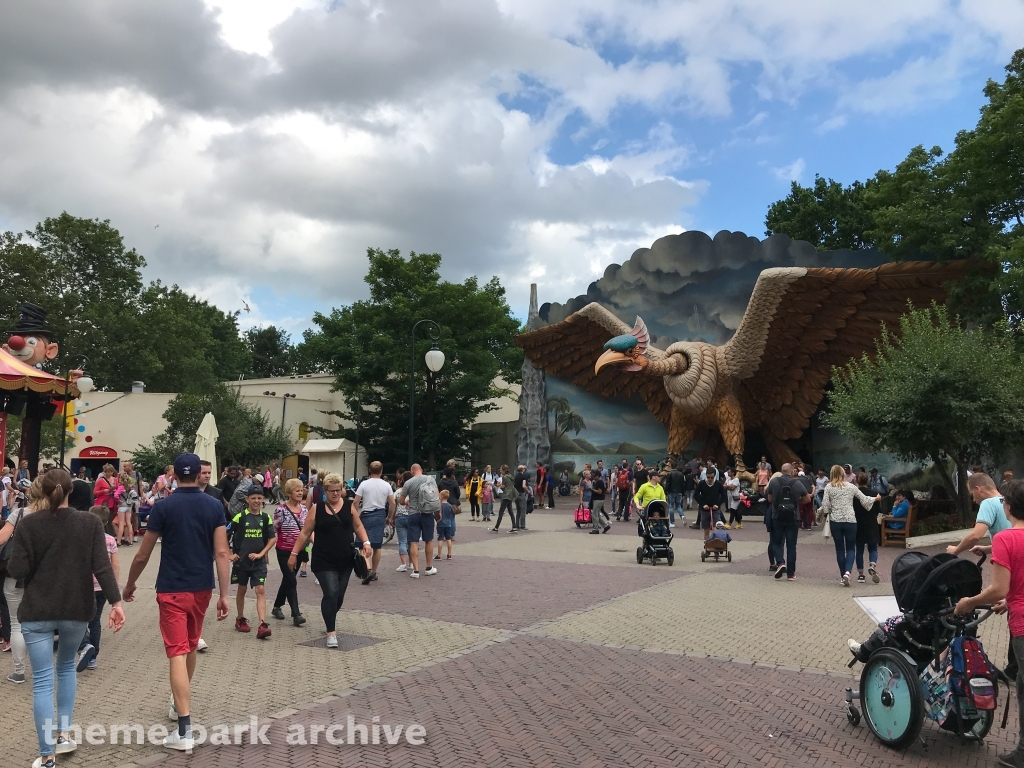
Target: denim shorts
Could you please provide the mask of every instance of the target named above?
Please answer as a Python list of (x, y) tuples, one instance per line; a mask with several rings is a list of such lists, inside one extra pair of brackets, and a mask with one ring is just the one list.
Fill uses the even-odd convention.
[(416, 513), (412, 512), (407, 515), (407, 531), (408, 541), (410, 544), (422, 541), (429, 542), (433, 540), (435, 528), (435, 519), (433, 513)]
[(455, 533), (455, 524), (454, 520), (447, 521), (443, 520), (436, 525), (437, 533), (437, 537), (439, 541), (444, 540), (449, 540), (454, 539)]
[(363, 511), (360, 515), (360, 520), (365, 530), (367, 538), (370, 542), (373, 549), (380, 549), (383, 544), (383, 540), (386, 517), (386, 511), (382, 509), (370, 510)]

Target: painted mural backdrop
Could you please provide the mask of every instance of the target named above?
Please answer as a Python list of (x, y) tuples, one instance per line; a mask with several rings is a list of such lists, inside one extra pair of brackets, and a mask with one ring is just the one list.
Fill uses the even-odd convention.
[[(609, 265), (602, 277), (588, 286), (587, 294), (541, 305), (539, 313), (543, 324), (555, 323), (596, 300), (632, 327), (637, 314), (645, 320), (654, 344), (662, 349), (676, 340), (700, 340), (718, 345), (729, 340), (742, 317), (760, 271), (774, 267), (836, 267), (873, 268), (889, 261), (886, 256), (875, 249), (818, 251), (809, 243), (776, 234), (764, 240), (738, 232), (721, 231), (713, 237), (693, 231), (659, 238), (650, 248), (637, 249), (626, 263)], [(564, 397), (586, 426), (577, 433), (557, 428), (553, 413), (550, 421), (554, 463), (580, 470), (585, 462), (611, 461), (643, 455), (647, 462), (665, 457), (667, 433), (639, 399), (601, 398), (554, 376), (547, 376), (547, 397)], [(823, 455), (814, 459), (830, 460), (840, 438), (820, 429), (814, 431)], [(896, 468), (888, 457), (857, 454), (866, 462), (885, 472)], [(756, 448), (759, 439), (748, 433), (748, 448)], [(687, 453), (700, 453), (701, 445), (694, 443)]]

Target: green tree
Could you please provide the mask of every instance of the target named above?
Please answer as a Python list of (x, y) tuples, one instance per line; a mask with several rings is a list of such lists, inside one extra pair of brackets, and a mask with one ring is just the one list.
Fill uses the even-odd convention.
[[(60, 441), (64, 431), (63, 422), (59, 415), (48, 421), (43, 421), (41, 425), (40, 444), (40, 457), (58, 457), (60, 450)], [(22, 417), (12, 414), (8, 416), (5, 455), (17, 464), (19, 448), (21, 439), (21, 429)], [(73, 439), (65, 435), (65, 450), (71, 449), (74, 445)]]
[(771, 205), (766, 217), (766, 234), (784, 233), (794, 239), (806, 240), (822, 251), (847, 248), (856, 250), (873, 244), (865, 241), (865, 233), (873, 228), (873, 221), (864, 201), (864, 187), (859, 181), (847, 187), (836, 181), (816, 176), (813, 186), (805, 187), (793, 181), (789, 196)]
[(60, 372), (82, 354), (89, 359), (89, 372), (101, 390), (127, 390), (134, 380), (143, 380), (152, 392), (210, 388), (216, 381), (231, 380), (250, 370), (250, 357), (237, 327), (237, 314), (228, 314), (174, 286), (167, 287), (159, 283), (144, 285), (141, 274), (146, 260), (133, 249), (127, 249), (119, 232), (106, 221), (78, 218), (65, 213), (39, 223), (34, 230), (24, 233), (7, 232), (0, 235), (0, 322), (8, 329), (16, 323), (23, 300), (41, 305), (62, 351), (51, 372)]
[(252, 360), (252, 377), (261, 378), (283, 376), (296, 372), (293, 366), (293, 348), (288, 333), (273, 325), (263, 328), (251, 328), (245, 332), (244, 339)]
[[(892, 337), (883, 328), (874, 359), (865, 356), (833, 371), (833, 388), (822, 420), (875, 452), (886, 452), (906, 461), (933, 461), (958, 504), (963, 522), (971, 506), (965, 483), (969, 464), (982, 461), (997, 462), (1020, 443), (1024, 428), (1024, 365), (1009, 333), (1003, 329), (988, 331), (976, 328), (965, 331), (943, 306), (911, 311), (901, 319), (901, 335)], [(955, 487), (946, 469), (946, 457), (952, 459), (961, 482)]]
[[(410, 364), (415, 365), (415, 455), (429, 469), (450, 458), (470, 455), (474, 438), (471, 426), (479, 415), (496, 407), (488, 401), (505, 393), (495, 381), (518, 382), (523, 357), (513, 340), (520, 327), (506, 303), (504, 290), (495, 277), (482, 286), (474, 276), (459, 284), (440, 280), (441, 255), (411, 253), (407, 260), (396, 250), (368, 249), (369, 269), (365, 279), (370, 289), (370, 298), (332, 311), (330, 315), (314, 314), (317, 331), (307, 331), (297, 354), (318, 369), (336, 374), (335, 389), (343, 394), (348, 408), (333, 415), (359, 425), (359, 439), (373, 457), (391, 468), (407, 463)], [(438, 344), (447, 359), (438, 375), (428, 376), (423, 359), (432, 344), (425, 324), (420, 327), (413, 350), (410, 335), (414, 324), (421, 319), (433, 319), (442, 329)], [(355, 440), (357, 430), (344, 428), (322, 433)]]
[(194, 449), (197, 430), (207, 412), (212, 412), (216, 420), (219, 437), (217, 443), (217, 458), (220, 465), (234, 464), (253, 467), (278, 459), (293, 452), (294, 448), (285, 431), (255, 404), (245, 402), (234, 387), (218, 383), (206, 393), (182, 392), (172, 399), (162, 417), (168, 422), (165, 431), (149, 446), (143, 446), (131, 455), (144, 467), (159, 467), (160, 471), (179, 454)]

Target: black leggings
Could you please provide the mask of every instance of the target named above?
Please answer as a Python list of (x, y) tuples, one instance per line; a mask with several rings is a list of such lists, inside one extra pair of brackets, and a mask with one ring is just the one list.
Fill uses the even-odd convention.
[(494, 527), (494, 528), (499, 530), (503, 516), (507, 511), (512, 524), (512, 528), (516, 528), (516, 515), (513, 511), (512, 507), (513, 503), (511, 499), (504, 498), (501, 502), (498, 515), (498, 518)]
[(730, 515), (728, 521), (730, 525), (734, 523), (741, 524), (742, 522), (742, 514), (741, 507), (734, 509), (730, 509)]
[(282, 607), (287, 600), (290, 607), (293, 619), (300, 614), (297, 592), (297, 581), (296, 572), (288, 567), (288, 560), (291, 554), (290, 550), (276, 549), (277, 557), (282, 574), (282, 580), (274, 604), (275, 609)]
[(470, 496), (471, 516), (475, 517), (480, 516), (481, 512), (479, 497)]
[(336, 616), (342, 607), (346, 590), (352, 571), (353, 566), (349, 565), (343, 569), (334, 569), (314, 570), (314, 574), (319, 581), (323, 594), (321, 602), (321, 610), (327, 632), (335, 632)]

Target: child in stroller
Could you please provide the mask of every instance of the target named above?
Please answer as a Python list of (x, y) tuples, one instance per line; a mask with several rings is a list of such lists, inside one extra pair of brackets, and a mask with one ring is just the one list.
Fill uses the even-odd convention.
[(670, 566), (674, 563), (674, 553), (670, 545), (674, 535), (669, 531), (668, 510), (667, 501), (656, 499), (650, 501), (641, 511), (638, 517), (638, 534), (643, 540), (643, 545), (637, 548), (637, 563), (640, 564), (649, 557), (653, 566), (659, 558), (664, 558)]
[[(859, 691), (847, 689), (846, 696), (849, 722), (858, 725), (862, 711), (872, 732), (887, 746), (901, 749), (916, 739), (925, 717), (971, 741), (986, 737), (994, 718), (997, 680), (1005, 677), (991, 665), (976, 635), (977, 626), (992, 613), (990, 606), (975, 606), (988, 611), (980, 615), (974, 609), (961, 616), (953, 615), (958, 600), (979, 595), (983, 584), (979, 564), (944, 553), (932, 556), (911, 550), (897, 558), (892, 567), (893, 591), (901, 614), (886, 619), (865, 642), (847, 641), (854, 658), (849, 664), (864, 663)], [(852, 702), (859, 698), (860, 709)]]

